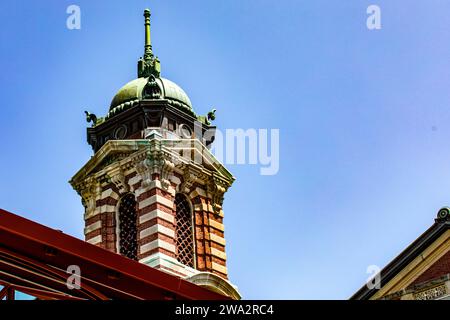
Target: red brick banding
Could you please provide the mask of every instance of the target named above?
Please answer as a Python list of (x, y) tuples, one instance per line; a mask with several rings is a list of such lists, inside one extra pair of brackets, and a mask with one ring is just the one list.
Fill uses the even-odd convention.
[(138, 232), (139, 232), (157, 224), (168, 228), (174, 231), (175, 231), (175, 227), (174, 224), (157, 217), (152, 219), (138, 225)]

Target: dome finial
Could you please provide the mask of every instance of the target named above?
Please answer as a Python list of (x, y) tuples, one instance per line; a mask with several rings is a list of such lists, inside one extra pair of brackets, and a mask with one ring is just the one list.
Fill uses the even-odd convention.
[(160, 76), (160, 63), (158, 58), (154, 56), (152, 49), (151, 41), (150, 22), (150, 18), (151, 14), (149, 9), (144, 9), (145, 25), (145, 39), (144, 56), (139, 59), (138, 64), (138, 77), (148, 77), (153, 74), (156, 78)]
[(150, 18), (151, 14), (149, 9), (145, 9), (144, 11), (145, 23), (145, 42), (144, 59), (146, 59), (152, 57), (153, 57), (151, 42), (150, 22)]

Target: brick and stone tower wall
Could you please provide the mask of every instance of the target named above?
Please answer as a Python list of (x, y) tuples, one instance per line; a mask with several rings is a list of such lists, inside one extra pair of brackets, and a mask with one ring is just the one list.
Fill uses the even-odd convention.
[(224, 194), (234, 181), (234, 176), (209, 152), (215, 136), (215, 127), (210, 124), (215, 118), (215, 109), (204, 116), (195, 115), (190, 98), (178, 85), (160, 76), (160, 61), (153, 53), (150, 41), (150, 11), (145, 9), (145, 48), (143, 57), (138, 60), (138, 78), (129, 82), (117, 92), (105, 117), (100, 118), (86, 111), (87, 120), (93, 124), (87, 130), (88, 141), (95, 154), (75, 175), (69, 182), (81, 197), (84, 206), (85, 238), (87, 242), (206, 287), (236, 299), (241, 298), (235, 287), (229, 282), (226, 262), (223, 202)]
[[(150, 265), (184, 277), (194, 274), (198, 271), (208, 271), (226, 279), (227, 275), (222, 203), (224, 193), (232, 182), (232, 177), (221, 177), (216, 173), (178, 155), (182, 144), (186, 145), (186, 141), (164, 140), (156, 132), (151, 139), (139, 140), (109, 141), (102, 149), (106, 152), (97, 153), (74, 178), (72, 184), (82, 197), (85, 208), (85, 241), (120, 254), (120, 215), (128, 212), (121, 212), (123, 200), (130, 197), (134, 200), (136, 221), (131, 223), (136, 229), (136, 253), (128, 257)], [(183, 218), (177, 215), (177, 196), (185, 205), (185, 221), (178, 221)], [(203, 153), (210, 151), (194, 140), (188, 140), (187, 143)], [(191, 264), (180, 253), (185, 246), (191, 246), (186, 251), (192, 254)], [(115, 161), (103, 167), (103, 159), (110, 154), (115, 154)], [(86, 167), (98, 168), (100, 164), (101, 170), (86, 174)], [(182, 239), (181, 228), (186, 230), (191, 239)], [(176, 148), (176, 153), (170, 148)]]
[[(226, 264), (225, 241), (222, 204), (224, 193), (233, 181), (233, 177), (225, 169), (198, 140), (193, 139), (165, 140), (155, 129), (148, 139), (108, 141), (74, 177), (70, 182), (81, 196), (85, 209), (85, 238), (87, 242), (180, 277), (189, 279), (202, 273), (207, 273), (210, 279), (213, 274), (224, 280), (229, 279)], [(204, 163), (198, 163), (182, 154), (197, 152)]]

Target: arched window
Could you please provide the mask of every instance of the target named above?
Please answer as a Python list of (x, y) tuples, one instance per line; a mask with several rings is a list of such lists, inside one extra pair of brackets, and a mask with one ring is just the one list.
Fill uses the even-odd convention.
[(189, 202), (185, 195), (181, 194), (176, 194), (175, 200), (176, 212), (176, 259), (183, 264), (190, 267), (194, 268), (194, 248), (193, 225), (193, 220), (191, 207)]
[(119, 205), (118, 216), (118, 230), (119, 250), (120, 254), (134, 260), (137, 260), (137, 222), (136, 205), (136, 201), (134, 195), (129, 193), (122, 197)]

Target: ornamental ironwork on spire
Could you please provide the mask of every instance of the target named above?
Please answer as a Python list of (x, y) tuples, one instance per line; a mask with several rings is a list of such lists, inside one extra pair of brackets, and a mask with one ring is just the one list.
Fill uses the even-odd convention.
[(145, 24), (144, 22), (145, 28), (145, 38), (144, 55), (138, 61), (138, 78), (144, 77), (148, 77), (153, 74), (156, 78), (160, 76), (160, 62), (158, 58), (153, 54), (151, 42), (151, 37), (150, 20), (151, 14), (149, 9), (144, 9)]

